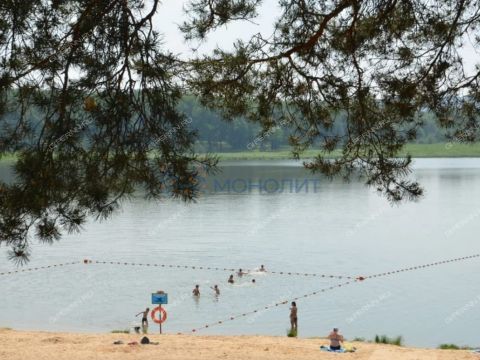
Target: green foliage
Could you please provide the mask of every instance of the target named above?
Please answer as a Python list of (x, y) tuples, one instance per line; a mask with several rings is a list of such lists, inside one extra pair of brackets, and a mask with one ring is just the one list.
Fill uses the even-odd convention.
[[(238, 41), (231, 50), (219, 49), (192, 62), (189, 85), (204, 105), (217, 110), (226, 120), (241, 117), (260, 126), (264, 134), (282, 123), (292, 124), (287, 130), (289, 141), (296, 156), (311, 148), (320, 150), (319, 155), (306, 164), (307, 168), (332, 177), (336, 176), (348, 179), (359, 174), (364, 177), (366, 184), (373, 187), (392, 201), (417, 198), (424, 193), (419, 184), (408, 177), (411, 167), (411, 159), (397, 157), (406, 143), (420, 141), (429, 143), (443, 140), (432, 131), (431, 124), (438, 122), (446, 136), (470, 143), (479, 137), (480, 67), (471, 72), (465, 67), (466, 61), (458, 51), (465, 36), (478, 38), (479, 31), (475, 2), (438, 2), (434, 7), (419, 1), (303, 1), (279, 1), (280, 13), (274, 25), (274, 33), (265, 37), (258, 33), (246, 41)], [(209, 0), (190, 0), (191, 19), (182, 27), (187, 38), (202, 38), (222, 24), (254, 16), (255, 2), (238, 1), (243, 11), (217, 11)], [(332, 160), (329, 154), (341, 149), (341, 156)]]
[(358, 342), (365, 342), (366, 340), (365, 338), (361, 337), (356, 337), (351, 341)]
[(376, 335), (374, 339), (374, 342), (380, 344), (387, 344), (399, 346), (403, 346), (403, 340), (402, 336), (398, 336), (394, 338), (391, 338), (385, 335)]
[[(457, 157), (480, 157), (480, 143), (472, 144), (444, 143), (436, 144), (406, 144), (403, 150), (397, 156), (401, 157), (409, 155), (414, 158)], [(216, 152), (215, 155), (221, 160), (262, 160), (293, 159), (291, 151), (287, 150), (279, 150), (277, 151), (249, 151), (227, 152)], [(320, 154), (320, 150), (305, 150), (300, 157), (302, 159), (311, 159)], [(324, 156), (332, 159), (341, 157), (341, 150), (335, 150)]]
[[(390, 200), (416, 199), (424, 193), (419, 183), (410, 179), (411, 157), (399, 157), (407, 143), (444, 141), (436, 131), (440, 125), (447, 139), (470, 144), (479, 136), (480, 68), (468, 71), (463, 53), (457, 51), (464, 38), (480, 38), (476, 2), (440, 1), (431, 6), (421, 1), (279, 1), (280, 14), (274, 25), (274, 34), (264, 39), (260, 33), (245, 41), (237, 41), (231, 50), (217, 49), (198, 58), (180, 59), (162, 46), (161, 36), (152, 24), (161, 0), (96, 1), (7, 0), (0, 2), (0, 155), (14, 153), (15, 184), (0, 183), (0, 245), (10, 246), (10, 259), (28, 261), (31, 240), (53, 243), (66, 233), (80, 231), (87, 218), (106, 219), (140, 188), (149, 199), (159, 200), (168, 196), (191, 202), (199, 194), (199, 174), (215, 170), (216, 158), (200, 156), (196, 152), (229, 151), (246, 146), (260, 133), (262, 140), (252, 148), (264, 151), (281, 149), (288, 142), (297, 158), (308, 149), (319, 150), (317, 156), (304, 165), (312, 171), (347, 179), (358, 175)], [(261, 0), (190, 0), (186, 5), (188, 17), (181, 27), (187, 39), (206, 39), (211, 32), (234, 21), (255, 19)], [(187, 94), (195, 96), (208, 111), (195, 105), (180, 103)], [(190, 113), (213, 121), (194, 121)], [(196, 128), (205, 137), (198, 140)]]
[(457, 350), (458, 350), (461, 348), (455, 344), (441, 344), (437, 347), (440, 349)]
[[(289, 150), (289, 138), (292, 126), (286, 123), (273, 129), (262, 137), (262, 130), (258, 123), (250, 122), (244, 118), (236, 118), (226, 123), (219, 113), (203, 107), (194, 96), (185, 96), (179, 104), (179, 109), (192, 119), (191, 129), (198, 132), (198, 139), (195, 148), (200, 152), (220, 152), (253, 150), (258, 151), (276, 151), (282, 149)], [(416, 138), (410, 142), (414, 143), (425, 144), (447, 142), (444, 132), (437, 124), (433, 114), (424, 114), (423, 119), (423, 124), (419, 127)], [(339, 115), (339, 119), (326, 134), (346, 136), (347, 132), (347, 122), (345, 116)], [(314, 142), (315, 146), (320, 144), (320, 142)], [(258, 143), (253, 142), (258, 139)]]
[(471, 350), (472, 348), (468, 346), (459, 346), (455, 344), (441, 344), (437, 347), (440, 349), (447, 350)]
[(118, 209), (122, 200), (132, 196), (137, 189), (142, 189), (147, 198), (158, 200), (168, 196), (191, 202), (198, 193), (198, 173), (211, 171), (217, 161), (213, 158), (196, 156), (194, 149), (196, 135), (189, 127), (190, 120), (177, 108), (183, 94), (175, 76), (180, 74), (177, 61), (167, 50), (161, 48), (161, 36), (153, 29), (152, 18), (158, 10), (159, 0), (103, 1), (9, 1), (0, 4), (0, 154), (16, 153), (14, 168), (16, 182), (12, 184), (0, 183), (0, 245), (10, 246), (9, 258), (21, 262), (28, 261), (32, 238), (48, 244), (59, 240), (63, 234), (80, 231), (87, 218), (106, 219)]
[(297, 337), (297, 329), (287, 329), (287, 337)]

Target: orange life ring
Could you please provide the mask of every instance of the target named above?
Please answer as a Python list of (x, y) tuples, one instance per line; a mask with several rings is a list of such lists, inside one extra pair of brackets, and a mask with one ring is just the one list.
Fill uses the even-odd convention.
[[(151, 312), (151, 317), (154, 322), (158, 324), (161, 324), (166, 321), (167, 317), (167, 313), (164, 308), (156, 307)], [(158, 311), (162, 312), (161, 313), (161, 318), (159, 319), (155, 316)]]

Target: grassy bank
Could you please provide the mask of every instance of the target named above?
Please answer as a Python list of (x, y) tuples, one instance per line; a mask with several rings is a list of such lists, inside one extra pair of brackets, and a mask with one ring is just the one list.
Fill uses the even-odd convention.
[(8, 155), (3, 155), (0, 159), (0, 163), (9, 163), (13, 162), (16, 158), (17, 157), (13, 154), (6, 154)]
[[(417, 158), (441, 158), (470, 157), (480, 157), (480, 143), (470, 145), (455, 143), (440, 143), (436, 144), (408, 144), (400, 154), (401, 157), (409, 154)], [(250, 151), (228, 152), (221, 152), (215, 153), (222, 161), (246, 160), (279, 160), (292, 159), (292, 155), (290, 150), (286, 149), (285, 150), (269, 151)], [(318, 150), (307, 150), (302, 154), (301, 159), (307, 159), (312, 158), (318, 154)], [(12, 163), (15, 159), (15, 154), (8, 154), (0, 158), (0, 163)], [(340, 156), (340, 150), (334, 152), (329, 156), (333, 158)]]
[[(480, 143), (478, 143), (471, 145), (455, 143), (441, 143), (437, 144), (408, 144), (400, 154), (401, 157), (409, 154), (417, 158), (466, 157), (480, 157)], [(290, 150), (280, 150), (278, 151), (254, 151), (232, 152), (227, 152), (215, 153), (219, 156), (220, 160), (226, 161), (233, 160), (274, 160), (291, 159), (292, 157)], [(319, 151), (313, 150), (309, 150), (302, 154), (302, 159), (306, 159), (311, 158), (317, 155)], [(331, 157), (334, 158), (340, 155), (340, 151), (336, 151), (331, 154)]]

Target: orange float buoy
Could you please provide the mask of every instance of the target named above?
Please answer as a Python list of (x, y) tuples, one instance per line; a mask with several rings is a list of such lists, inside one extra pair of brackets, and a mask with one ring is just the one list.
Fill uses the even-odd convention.
[[(167, 317), (167, 313), (164, 308), (158, 307), (157, 307), (151, 311), (151, 317), (154, 322), (158, 324), (161, 324), (166, 321)], [(159, 320), (156, 316), (156, 314), (159, 310), (161, 312), (161, 316)]]

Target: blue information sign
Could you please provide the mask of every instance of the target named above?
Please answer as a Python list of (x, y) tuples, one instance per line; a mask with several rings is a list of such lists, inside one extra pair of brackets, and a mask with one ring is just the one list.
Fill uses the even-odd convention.
[(157, 293), (153, 293), (152, 296), (152, 304), (160, 304), (158, 305), (168, 304), (168, 294), (166, 293), (160, 293), (162, 294)]

